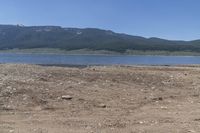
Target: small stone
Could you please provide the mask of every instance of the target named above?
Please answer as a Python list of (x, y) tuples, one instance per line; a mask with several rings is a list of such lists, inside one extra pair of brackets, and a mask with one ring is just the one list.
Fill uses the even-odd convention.
[(62, 98), (60, 97), (56, 98), (59, 100)]
[(189, 133), (195, 133), (195, 131), (193, 130), (188, 130)]
[(12, 87), (10, 86), (5, 87), (8, 89), (12, 89)]
[(162, 101), (164, 99), (161, 97), (159, 97), (158, 100)]
[(151, 100), (158, 101), (162, 101), (164, 99), (161, 97), (156, 97), (158, 98), (154, 98)]
[(68, 95), (63, 95), (61, 98), (65, 100), (71, 100), (72, 98), (72, 96)]
[(14, 130), (9, 130), (9, 133), (14, 133)]
[(194, 119), (194, 121), (200, 121), (200, 118), (196, 118), (198, 119)]
[(151, 86), (151, 89), (155, 89), (154, 85), (152, 88)]
[(139, 124), (143, 124), (145, 122), (141, 121), (140, 120)]
[(63, 85), (65, 83), (60, 82), (62, 83), (57, 84), (59, 85)]
[(162, 109), (167, 109), (167, 107), (163, 106), (159, 107)]
[(106, 105), (102, 103), (97, 106), (101, 108), (106, 108)]

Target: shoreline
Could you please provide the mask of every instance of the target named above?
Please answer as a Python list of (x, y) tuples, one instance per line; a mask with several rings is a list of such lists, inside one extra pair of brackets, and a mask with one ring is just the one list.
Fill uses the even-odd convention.
[(36, 64), (20, 63), (0, 63), (0, 65), (23, 65), (34, 66), (49, 67), (54, 67), (69, 68), (80, 68), (95, 67), (122, 67), (127, 68), (136, 67), (140, 68), (138, 67), (149, 67), (147, 68), (153, 67), (151, 68), (156, 67), (196, 67), (196, 68), (200, 67), (200, 64), (175, 64), (170, 65), (166, 64), (167, 65), (163, 64), (164, 65), (158, 64), (148, 64), (150, 65), (144, 64), (145, 65), (140, 64), (126, 65), (118, 64), (114, 65), (98, 64), (83, 65), (79, 64)]
[(50, 133), (56, 133), (54, 132), (64, 133), (68, 131), (71, 133), (94, 132), (98, 131), (111, 133), (126, 132), (135, 132), (142, 131), (151, 133), (160, 132), (175, 132), (178, 130), (182, 132), (193, 129), (199, 132), (200, 127), (195, 126), (199, 124), (199, 101), (200, 93), (198, 88), (200, 87), (200, 71), (199, 66), (188, 67), (186, 66), (133, 66), (94, 66), (81, 68), (73, 67), (49, 67), (36, 65), (18, 64), (0, 64), (0, 110), (1, 122), (0, 131), (7, 133), (11, 131), (25, 133), (32, 131), (42, 131)]
[(73, 54), (57, 53), (30, 53), (26, 52), (28, 53), (24, 52), (23, 53), (21, 52), (0, 52), (0, 54), (15, 54), (24, 55), (22, 54), (31, 55), (56, 55), (71, 56), (82, 56), (80, 55), (87, 56), (109, 56), (107, 57), (112, 56), (153, 56), (168, 57), (199, 57), (200, 55), (200, 54), (198, 55), (193, 54), (195, 55), (190, 54), (192, 55), (189, 54), (187, 55), (182, 54), (184, 55), (180, 54), (174, 55), (173, 54), (169, 55), (165, 54)]
[(99, 50), (82, 49), (76, 50), (70, 50), (70, 51), (54, 48), (36, 48), (32, 49), (14, 49), (4, 50), (0, 50), (0, 54), (34, 54), (59, 55), (93, 55), (110, 56), (200, 56), (200, 53), (196, 52), (184, 51), (152, 51), (146, 50), (148, 51), (132, 50), (128, 50), (123, 53), (113, 51)]

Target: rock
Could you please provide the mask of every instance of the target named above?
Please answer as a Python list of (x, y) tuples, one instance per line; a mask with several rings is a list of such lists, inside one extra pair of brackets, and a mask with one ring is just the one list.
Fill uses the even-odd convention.
[(14, 133), (14, 130), (9, 130), (9, 133)]
[(139, 121), (139, 124), (144, 124), (144, 122), (143, 121)]
[(151, 89), (155, 89), (154, 85), (152, 88), (151, 86)]
[(186, 73), (183, 75), (187, 76), (189, 74)]
[(164, 99), (161, 97), (159, 97), (158, 100), (162, 101)]
[(195, 131), (193, 130), (188, 130), (189, 133), (195, 133)]
[(8, 89), (12, 89), (12, 87), (10, 86), (5, 87)]
[(151, 100), (158, 101), (162, 101), (164, 99), (161, 97), (156, 97), (158, 98), (154, 98)]
[(167, 109), (167, 107), (163, 106), (159, 107), (162, 109)]
[(193, 120), (195, 121), (200, 121), (200, 118), (196, 118), (196, 119)]
[(104, 108), (108, 107), (104, 104), (102, 103), (97, 106), (100, 108)]
[(65, 100), (71, 100), (73, 97), (69, 95), (63, 95), (61, 98)]
[(43, 99), (39, 99), (39, 102), (42, 104), (47, 104), (49, 102), (47, 100)]
[(57, 84), (59, 85), (63, 85), (65, 83), (60, 82), (62, 83)]

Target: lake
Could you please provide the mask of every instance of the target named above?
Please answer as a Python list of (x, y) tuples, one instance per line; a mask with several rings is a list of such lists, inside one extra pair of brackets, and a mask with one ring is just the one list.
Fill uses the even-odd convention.
[(1, 53), (0, 56), (0, 63), (17, 63), (38, 64), (45, 64), (52, 65), (50, 64), (63, 65), (173, 65), (194, 64), (200, 64), (200, 56), (140, 56), (133, 56), (115, 55), (111, 56), (111, 55), (68, 55), (46, 54), (21, 54), (5, 53)]

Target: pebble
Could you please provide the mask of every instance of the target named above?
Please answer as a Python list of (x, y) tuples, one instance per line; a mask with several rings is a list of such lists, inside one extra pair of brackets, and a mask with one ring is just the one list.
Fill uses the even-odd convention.
[(144, 122), (143, 121), (139, 121), (139, 124), (144, 124)]
[(14, 130), (9, 130), (9, 133), (14, 133)]
[(97, 106), (101, 108), (106, 108), (106, 105), (102, 103)]
[(151, 89), (155, 89), (154, 85), (152, 88), (151, 86)]
[(152, 100), (158, 101), (162, 101), (164, 99), (161, 97), (157, 97), (159, 98), (153, 98)]
[(193, 130), (188, 130), (189, 133), (195, 133), (195, 131)]
[(167, 107), (163, 106), (159, 107), (162, 109), (167, 109)]
[(73, 97), (69, 95), (63, 95), (61, 98), (65, 100), (71, 100)]

